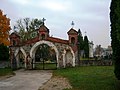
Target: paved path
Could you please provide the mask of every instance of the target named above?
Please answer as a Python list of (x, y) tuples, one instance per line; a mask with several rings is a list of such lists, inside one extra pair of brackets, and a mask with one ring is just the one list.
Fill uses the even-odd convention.
[(31, 71), (20, 70), (15, 72), (16, 74), (15, 76), (1, 80), (0, 81), (0, 90), (39, 90), (37, 89), (41, 86), (51, 78), (52, 74), (50, 71), (33, 70)]

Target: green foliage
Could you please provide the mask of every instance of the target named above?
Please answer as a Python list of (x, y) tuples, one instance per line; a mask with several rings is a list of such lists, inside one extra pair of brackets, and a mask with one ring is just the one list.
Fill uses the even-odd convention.
[(85, 58), (89, 58), (89, 44), (88, 37), (86, 35), (84, 38), (84, 48)]
[(35, 57), (39, 59), (35, 59), (39, 61), (40, 59), (41, 58), (45, 60), (48, 60), (50, 57), (50, 47), (49, 46), (45, 44), (41, 44), (38, 48), (35, 55), (37, 56)]
[(37, 61), (40, 61), (41, 57), (44, 61), (46, 61), (56, 62), (56, 55), (54, 50), (51, 50), (51, 46), (50, 48), (47, 44), (41, 44), (36, 51), (36, 55), (35, 53), (36, 57), (35, 55)]
[(84, 45), (82, 33), (81, 32), (79, 28), (78, 33), (78, 38), (79, 46), (80, 50), (83, 50)]
[(51, 46), (50, 48), (47, 44), (41, 44), (36, 51), (35, 56), (35, 60), (37, 63), (35, 65), (35, 69), (56, 69), (56, 65), (57, 67), (56, 63), (57, 63), (56, 59), (56, 55), (54, 50), (52, 48), (51, 50)]
[(9, 49), (6, 45), (5, 47), (4, 44), (0, 44), (0, 60), (7, 61), (9, 60)]
[(43, 22), (39, 19), (32, 19), (32, 20), (29, 18), (23, 18), (25, 19), (21, 19), (17, 20), (15, 27), (15, 30), (16, 28), (20, 36), (23, 41), (33, 38), (37, 36), (37, 31), (35, 30), (39, 29), (39, 28), (42, 24)]
[(39, 29), (40, 25), (41, 27), (42, 21), (39, 19), (32, 19), (32, 20), (29, 27), (31, 31), (36, 31), (34, 30)]
[(117, 79), (118, 78), (120, 81), (120, 1), (118, 0), (112, 0), (110, 10), (111, 10), (110, 13), (111, 29), (111, 40), (112, 38), (111, 43), (113, 51), (113, 58), (115, 65), (115, 70), (114, 71)]
[(77, 67), (73, 68), (61, 69), (54, 71), (54, 75), (57, 76), (61, 76), (66, 77), (69, 81), (73, 88), (69, 90), (119, 90), (120, 86), (119, 87), (120, 82), (117, 81), (115, 77), (113, 71), (112, 73), (113, 69), (113, 66), (88, 66), (86, 67)]

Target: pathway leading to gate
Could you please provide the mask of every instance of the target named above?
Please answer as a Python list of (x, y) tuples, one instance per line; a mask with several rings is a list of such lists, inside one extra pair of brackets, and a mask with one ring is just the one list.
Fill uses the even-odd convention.
[(19, 70), (15, 72), (16, 74), (15, 76), (8, 78), (0, 80), (0, 90), (38, 90), (38, 88), (44, 84), (46, 82), (52, 77), (52, 72), (48, 71), (38, 70), (29, 70), (31, 71), (25, 70)]

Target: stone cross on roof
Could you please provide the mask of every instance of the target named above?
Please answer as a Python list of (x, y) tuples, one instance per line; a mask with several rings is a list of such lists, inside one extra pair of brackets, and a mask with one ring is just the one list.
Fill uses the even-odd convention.
[(71, 24), (72, 28), (73, 28), (75, 24), (74, 25), (74, 21), (73, 20)]
[(42, 20), (43, 23), (43, 25), (46, 20), (44, 17)]

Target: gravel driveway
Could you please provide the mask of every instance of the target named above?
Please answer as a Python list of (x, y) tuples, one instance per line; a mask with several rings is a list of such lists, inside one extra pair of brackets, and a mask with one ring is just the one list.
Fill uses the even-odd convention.
[(24, 70), (20, 70), (15, 72), (16, 74), (15, 76), (8, 78), (0, 80), (0, 90), (39, 90), (37, 89), (41, 86), (51, 78), (52, 74), (50, 71), (36, 70), (29, 70), (31, 71)]

